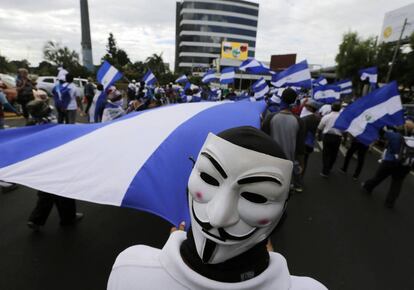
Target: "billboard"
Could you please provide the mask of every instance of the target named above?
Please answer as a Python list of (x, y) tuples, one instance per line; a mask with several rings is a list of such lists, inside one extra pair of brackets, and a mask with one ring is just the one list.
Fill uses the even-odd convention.
[(414, 4), (410, 4), (401, 8), (388, 12), (385, 15), (383, 24), (380, 36), (380, 42), (393, 42), (398, 41), (405, 19), (407, 18), (408, 23), (412, 25), (407, 25), (403, 35), (403, 39), (409, 37), (414, 31), (414, 26), (410, 23), (414, 23)]
[(284, 70), (293, 65), (296, 64), (296, 54), (286, 54), (282, 55), (272, 55), (271, 58), (270, 65), (270, 69), (275, 72)]
[(232, 42), (223, 41), (222, 43), (222, 47), (221, 58), (237, 60), (245, 61), (248, 57), (248, 44), (246, 43)]

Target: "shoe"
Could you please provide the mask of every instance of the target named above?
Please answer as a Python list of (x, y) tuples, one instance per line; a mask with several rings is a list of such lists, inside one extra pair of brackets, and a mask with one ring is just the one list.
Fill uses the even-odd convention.
[(28, 227), (34, 231), (37, 232), (39, 231), (41, 226), (31, 221), (28, 221), (27, 224)]
[(328, 175), (327, 175), (321, 172), (320, 175), (320, 176), (324, 178), (328, 178), (330, 176)]
[(73, 220), (62, 222), (61, 220), (60, 225), (63, 226), (72, 226), (76, 224), (81, 220), (83, 219), (84, 215), (85, 214), (81, 213), (77, 212), (75, 215), (75, 218)]
[(356, 176), (354, 176), (352, 177), (354, 181), (357, 181), (358, 179), (358, 177)]
[(303, 192), (303, 188), (300, 186), (297, 187), (296, 188), (295, 186), (294, 191), (298, 193), (302, 193)]
[(370, 195), (372, 192), (372, 191), (367, 189), (365, 185), (365, 182), (362, 182), (361, 184), (361, 188), (364, 192), (365, 193)]
[(75, 222), (77, 222), (81, 220), (82, 218), (83, 220), (84, 214), (83, 213), (77, 212), (75, 218)]
[(339, 168), (338, 171), (343, 174), (346, 174), (346, 172), (343, 168)]
[(386, 201), (384, 204), (385, 207), (389, 209), (395, 208), (394, 207), (394, 202), (392, 202)]

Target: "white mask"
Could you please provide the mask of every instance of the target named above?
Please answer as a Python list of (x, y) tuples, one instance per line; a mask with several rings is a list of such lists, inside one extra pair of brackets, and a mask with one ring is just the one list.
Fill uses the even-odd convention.
[(192, 229), (198, 254), (205, 263), (215, 264), (223, 262), (245, 252), (268, 237), (279, 221), (284, 211), (289, 190), (293, 165), (291, 161), (278, 158), (238, 146), (210, 133), (203, 146), (190, 176), (188, 185), (189, 195), (189, 204), (191, 215)]

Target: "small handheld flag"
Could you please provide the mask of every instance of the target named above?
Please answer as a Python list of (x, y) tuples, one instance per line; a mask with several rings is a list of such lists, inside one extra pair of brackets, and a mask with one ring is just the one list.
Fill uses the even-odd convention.
[(308, 64), (306, 60), (294, 65), (283, 71), (277, 74), (272, 75), (272, 85), (276, 87), (293, 86), (310, 89), (312, 87), (311, 76)]
[(220, 78), (220, 83), (223, 84), (229, 84), (234, 83), (235, 74), (235, 70), (234, 67), (230, 67), (222, 70)]
[(156, 77), (155, 76), (150, 69), (149, 69), (145, 75), (144, 76), (142, 80), (143, 81), (144, 81), (146, 86), (150, 86), (154, 85), (157, 81)]
[(339, 86), (331, 85), (328, 85), (324, 86), (318, 86), (313, 89), (313, 99), (317, 101), (326, 104), (331, 104), (335, 102), (336, 101), (340, 100), (340, 90), (341, 90)]
[(104, 91), (111, 86), (117, 81), (123, 77), (122, 73), (120, 72), (113, 66), (108, 62), (104, 61), (99, 69), (97, 73), (97, 79), (98, 83), (102, 84), (104, 88)]

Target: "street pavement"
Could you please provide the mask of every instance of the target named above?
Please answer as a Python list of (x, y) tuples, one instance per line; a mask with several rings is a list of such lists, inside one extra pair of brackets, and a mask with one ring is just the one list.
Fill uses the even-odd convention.
[[(272, 237), (275, 250), (285, 256), (292, 274), (312, 277), (320, 281), (330, 289), (347, 290), (361, 289), (366, 290), (414, 290), (414, 253), (413, 249), (414, 243), (414, 178), (411, 174), (405, 181), (402, 193), (393, 210), (383, 207), (384, 198), (389, 185), (389, 180), (375, 190), (371, 197), (360, 190), (360, 181), (354, 181), (350, 174), (344, 175), (335, 170), (328, 180), (320, 178), (321, 153), (314, 153), (311, 157), (305, 181), (306, 187), (303, 193), (293, 195), (289, 203), (287, 218)], [(73, 227), (60, 227), (57, 212), (54, 208), (45, 226), (38, 234), (26, 227), (27, 219), (36, 202), (36, 192), (23, 186), (12, 192), (0, 195), (0, 290), (41, 289), (104, 289), (115, 258), (124, 249), (137, 243), (161, 248), (169, 236), (169, 223), (151, 214), (131, 209), (82, 202), (78, 202), (78, 211), (85, 213), (85, 218)], [(369, 153), (361, 178), (362, 181), (374, 174), (378, 165), (376, 153)], [(341, 165), (343, 158), (341, 154), (336, 167)], [(354, 169), (352, 162), (350, 169)]]

